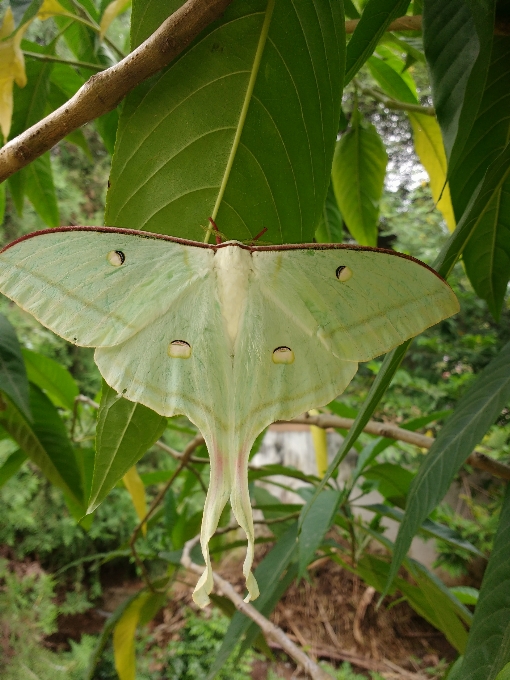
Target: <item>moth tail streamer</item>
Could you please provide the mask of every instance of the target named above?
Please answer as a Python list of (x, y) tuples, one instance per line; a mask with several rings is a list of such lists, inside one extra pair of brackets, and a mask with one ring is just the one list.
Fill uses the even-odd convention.
[(230, 496), (233, 513), (241, 528), (245, 531), (248, 541), (247, 552), (243, 567), (243, 573), (245, 577), (248, 593), (245, 602), (255, 599), (259, 596), (259, 589), (256, 580), (251, 571), (254, 557), (254, 549), (255, 541), (253, 520), (249, 494), (247, 470), (250, 447), (243, 447), (240, 452), (238, 447), (232, 447), (232, 451), (222, 450), (216, 445), (210, 446), (207, 436), (206, 440), (210, 454), (211, 470), (209, 487), (204, 507), (200, 543), (206, 565), (204, 571), (198, 581), (192, 596), (195, 603), (202, 608), (210, 603), (209, 595), (213, 587), (212, 567), (208, 545), (216, 530), (223, 510)]
[(246, 557), (243, 566), (243, 573), (245, 577), (248, 594), (243, 601), (248, 602), (255, 599), (259, 596), (259, 590), (257, 582), (251, 571), (254, 557), (254, 549), (255, 543), (253, 519), (248, 486), (248, 458), (251, 447), (244, 447), (231, 463), (233, 468), (231, 475), (232, 480), (231, 501), (232, 509), (235, 517), (239, 524), (246, 534), (248, 543)]

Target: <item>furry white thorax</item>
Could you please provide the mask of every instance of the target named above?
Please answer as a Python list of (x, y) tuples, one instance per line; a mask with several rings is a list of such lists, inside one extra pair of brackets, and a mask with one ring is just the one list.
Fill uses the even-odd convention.
[(228, 245), (217, 250), (215, 254), (214, 265), (217, 274), (219, 300), (228, 335), (234, 348), (241, 318), (245, 308), (249, 277), (252, 270), (252, 259), (249, 251), (234, 245)]

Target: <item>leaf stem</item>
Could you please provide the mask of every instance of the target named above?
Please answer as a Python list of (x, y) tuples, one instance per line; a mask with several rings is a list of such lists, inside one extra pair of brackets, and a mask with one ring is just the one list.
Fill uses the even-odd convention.
[[(268, 2), (262, 27), (245, 96), (232, 146), (218, 194), (211, 216), (212, 220), (215, 221), (222, 200), (225, 192), (231, 170), (236, 156), (251, 100), (264, 50), (270, 26), (273, 11), (275, 4), (275, 0), (268, 0)], [(212, 232), (212, 225), (210, 225), (206, 233), (204, 241), (207, 244)]]

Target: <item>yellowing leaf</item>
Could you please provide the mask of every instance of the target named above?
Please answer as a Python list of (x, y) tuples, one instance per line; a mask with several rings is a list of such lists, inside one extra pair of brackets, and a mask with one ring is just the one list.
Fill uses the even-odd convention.
[(408, 112), (409, 118), (413, 128), (415, 149), (420, 161), (429, 175), (432, 196), (444, 218), (449, 230), (453, 232), (456, 225), (450, 194), (449, 186), (445, 184), (447, 164), (441, 132), (436, 119), (428, 115)]
[(15, 27), (13, 14), (10, 6), (5, 13), (2, 25), (0, 30), (0, 128), (5, 143), (9, 135), (11, 125), (13, 108), (13, 85), (14, 81), (20, 87), (24, 87), (27, 81), (26, 76), (24, 58), (20, 45), (22, 37), (29, 23), (22, 25), (8, 40), (2, 40), (13, 33)]
[(58, 15), (65, 15), (70, 16), (69, 12), (56, 0), (44, 0), (42, 5), (37, 14), (37, 18), (43, 21), (53, 16)]
[(111, 24), (115, 18), (127, 9), (131, 2), (131, 0), (113, 0), (106, 8), (101, 19), (100, 26), (100, 36), (102, 40), (106, 32)]
[(134, 637), (142, 609), (152, 594), (148, 591), (140, 594), (127, 608), (120, 618), (114, 629), (113, 636), (113, 645), (115, 666), (120, 680), (135, 680), (136, 676), (136, 662), (134, 642)]
[[(145, 518), (147, 511), (145, 488), (135, 466), (132, 466), (122, 478), (124, 483), (131, 496), (134, 507), (141, 522)], [(146, 536), (146, 525), (144, 524), (142, 528), (142, 533)]]
[[(328, 467), (327, 444), (327, 435), (325, 429), (311, 424), (310, 430), (315, 452), (318, 476), (322, 479)], [(310, 415), (319, 415), (319, 411), (315, 410), (309, 411)]]

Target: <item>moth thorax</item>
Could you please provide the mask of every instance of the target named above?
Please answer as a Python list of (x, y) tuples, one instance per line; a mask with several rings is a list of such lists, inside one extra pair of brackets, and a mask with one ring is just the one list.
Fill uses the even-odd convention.
[(241, 318), (245, 308), (249, 276), (252, 266), (250, 252), (238, 246), (226, 246), (217, 250), (215, 255), (214, 262), (217, 276), (219, 300), (228, 336), (234, 345), (238, 332)]

